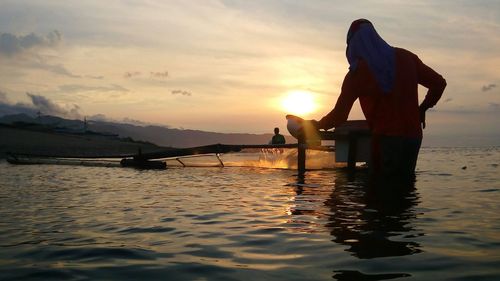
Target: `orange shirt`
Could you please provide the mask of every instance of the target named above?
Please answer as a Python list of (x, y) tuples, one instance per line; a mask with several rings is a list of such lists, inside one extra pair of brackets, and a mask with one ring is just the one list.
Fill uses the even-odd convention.
[(362, 109), (371, 129), (374, 134), (393, 136), (413, 137), (422, 138), (422, 133), (418, 99), (418, 83), (429, 89), (421, 106), (427, 109), (433, 107), (439, 100), (446, 86), (446, 82), (442, 76), (426, 65), (414, 54), (404, 49), (395, 48), (396, 73), (393, 90), (388, 93), (383, 93), (364, 59), (360, 61), (355, 71), (348, 72), (344, 79), (340, 95), (333, 110), (319, 121), (319, 128), (326, 129), (338, 126), (346, 121), (355, 100), (359, 98)]

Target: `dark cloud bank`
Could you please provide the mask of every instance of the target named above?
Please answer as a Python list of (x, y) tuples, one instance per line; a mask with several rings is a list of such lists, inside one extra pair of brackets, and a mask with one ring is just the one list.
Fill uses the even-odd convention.
[(79, 119), (83, 116), (80, 112), (80, 107), (75, 104), (72, 107), (68, 108), (63, 107), (47, 98), (43, 96), (27, 93), (26, 94), (29, 98), (31, 103), (10, 103), (6, 97), (5, 93), (0, 92), (0, 116), (23, 113), (32, 116), (36, 116), (39, 112), (44, 115), (49, 115), (62, 117), (67, 118), (75, 119)]
[(62, 38), (61, 33), (56, 30), (50, 32), (45, 36), (36, 35), (35, 33), (31, 33), (27, 35), (17, 35), (9, 33), (0, 33), (0, 54), (8, 56), (14, 56), (25, 51), (36, 47), (51, 47), (55, 46), (61, 42)]
[[(6, 94), (0, 91), (0, 117), (7, 115), (21, 114), (25, 114), (32, 117), (36, 117), (39, 113), (43, 115), (47, 115), (60, 117), (68, 119), (83, 119), (84, 117), (79, 106), (75, 104), (68, 108), (62, 106), (43, 96), (27, 93), (25, 94), (29, 97), (30, 103), (12, 103), (8, 101)], [(87, 120), (106, 122), (114, 122), (142, 126), (149, 126), (153, 125), (160, 126), (167, 128), (169, 126), (151, 123), (129, 118), (125, 118), (121, 120), (110, 118), (103, 114), (95, 114), (97, 115), (86, 116)]]

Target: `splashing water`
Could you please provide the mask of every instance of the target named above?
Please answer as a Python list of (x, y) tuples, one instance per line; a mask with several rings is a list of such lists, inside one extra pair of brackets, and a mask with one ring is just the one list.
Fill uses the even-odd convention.
[[(280, 169), (297, 169), (297, 149), (282, 149), (275, 148), (271, 149), (248, 149), (238, 153), (224, 154), (222, 159), (225, 166), (240, 167), (254, 167)], [(308, 169), (328, 169), (336, 167), (334, 152), (307, 150), (306, 155), (307, 163), (306, 165)]]
[[(167, 159), (167, 166), (206, 167), (220, 166), (231, 167), (253, 167), (277, 169), (297, 169), (297, 149), (281, 148), (273, 148), (271, 149), (245, 149), (237, 153), (231, 153), (220, 155), (201, 155), (194, 157)], [(334, 152), (307, 150), (306, 155), (307, 162), (306, 165), (308, 169), (330, 169), (339, 165), (335, 162)]]

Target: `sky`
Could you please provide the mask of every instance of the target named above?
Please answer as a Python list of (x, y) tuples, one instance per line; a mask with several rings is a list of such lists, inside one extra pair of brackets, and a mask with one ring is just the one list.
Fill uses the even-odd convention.
[[(312, 112), (301, 114), (303, 118), (319, 119), (332, 109), (340, 93), (340, 87), (348, 68), (345, 56), (345, 36), (350, 23), (357, 18), (368, 18), (383, 38), (391, 45), (407, 49), (417, 54), (423, 61), (445, 77), (448, 84), (440, 103), (428, 113), (425, 134), (439, 143), (500, 145), (500, 1), (409, 1), (255, 0), (250, 1), (222, 0), (142, 0), (78, 1), (0, 0), (0, 114), (29, 109), (70, 118), (123, 121), (141, 124), (159, 124), (171, 127), (222, 132), (271, 133), (274, 127), (286, 128), (285, 114), (293, 112), (283, 106), (286, 97), (293, 93), (307, 93), (313, 100)], [(364, 119), (357, 102), (348, 119)], [(420, 100), (425, 96), (426, 88), (420, 88)]]

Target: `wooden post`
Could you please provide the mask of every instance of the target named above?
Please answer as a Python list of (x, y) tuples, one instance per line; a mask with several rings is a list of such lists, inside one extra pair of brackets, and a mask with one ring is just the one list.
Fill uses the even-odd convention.
[(298, 163), (297, 161), (298, 168), (298, 172), (299, 176), (303, 176), (305, 174), (306, 168), (306, 148), (307, 146), (304, 133), (301, 133), (298, 138), (298, 159), (297, 157)]
[(348, 169), (351, 170), (355, 170), (356, 165), (357, 147), (357, 139), (358, 139), (355, 133), (349, 133), (348, 138), (349, 143), (348, 154)]

